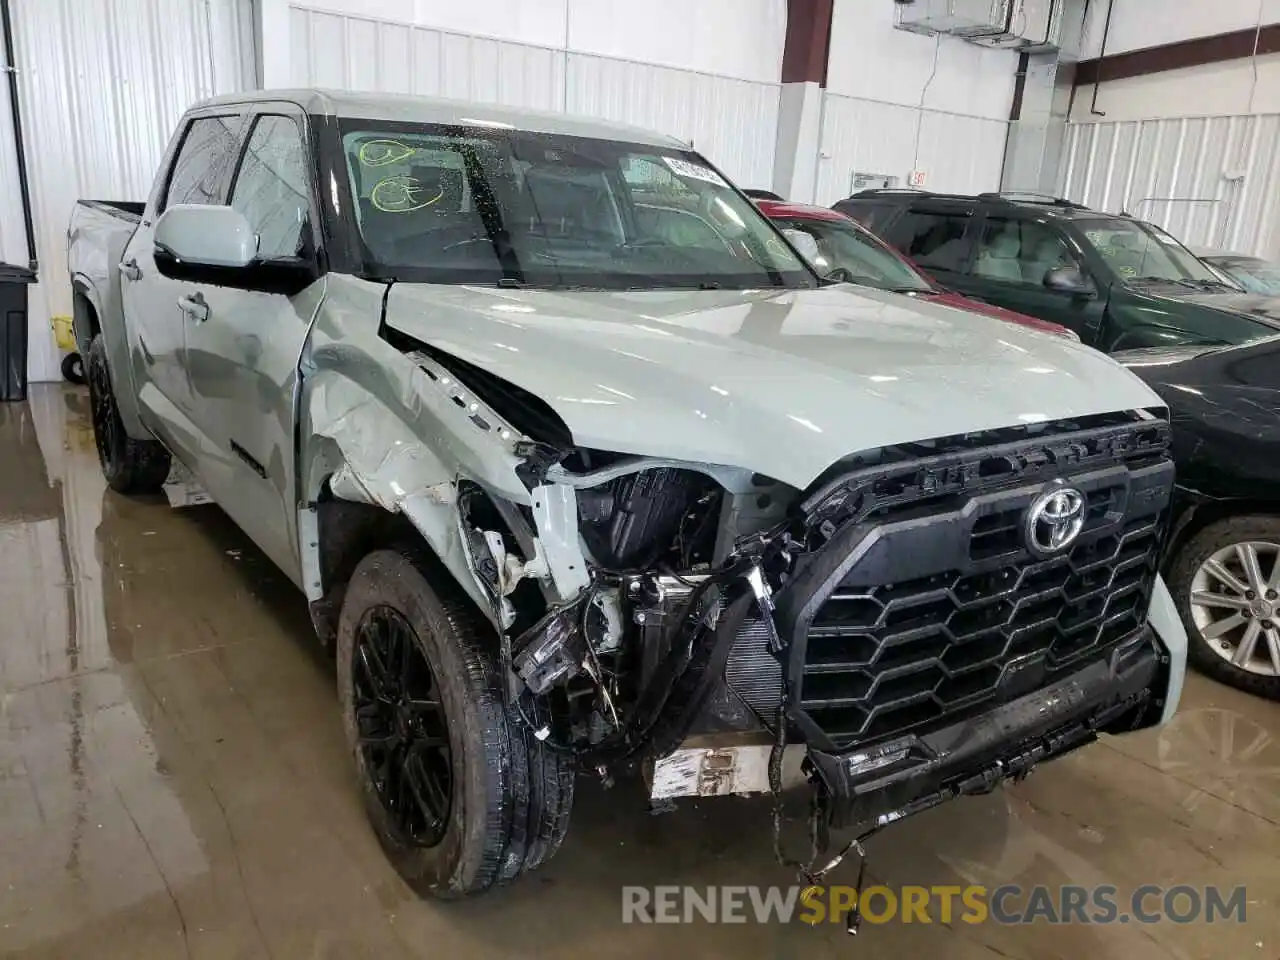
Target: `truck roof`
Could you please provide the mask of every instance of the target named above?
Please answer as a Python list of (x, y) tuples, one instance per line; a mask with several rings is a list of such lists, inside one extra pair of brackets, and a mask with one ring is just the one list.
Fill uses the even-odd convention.
[(410, 95), (313, 88), (295, 88), (243, 92), (203, 100), (191, 108), (196, 109), (210, 106), (284, 101), (295, 104), (310, 113), (326, 116), (432, 124), (452, 124), (484, 127), (505, 126), (528, 131), (687, 149), (690, 145), (675, 138), (638, 127), (549, 111), (519, 108), (469, 101)]

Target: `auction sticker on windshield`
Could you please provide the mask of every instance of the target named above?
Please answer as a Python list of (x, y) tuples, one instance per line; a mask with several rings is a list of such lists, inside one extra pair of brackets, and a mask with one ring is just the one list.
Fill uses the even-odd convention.
[(663, 156), (665, 162), (674, 173), (681, 176), (703, 180), (721, 186), (728, 187), (727, 182), (712, 169), (678, 158)]

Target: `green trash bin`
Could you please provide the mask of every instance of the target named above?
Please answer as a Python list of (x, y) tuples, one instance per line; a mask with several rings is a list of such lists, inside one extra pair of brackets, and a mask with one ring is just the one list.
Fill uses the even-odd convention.
[(0, 401), (24, 401), (27, 395), (28, 327), (28, 286), (37, 281), (35, 272), (23, 266), (0, 263)]

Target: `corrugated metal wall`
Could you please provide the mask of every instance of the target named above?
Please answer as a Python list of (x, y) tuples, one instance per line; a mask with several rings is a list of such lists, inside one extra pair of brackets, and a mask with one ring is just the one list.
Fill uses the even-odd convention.
[(827, 93), (824, 100), (823, 126), (816, 202), (826, 205), (849, 195), (854, 172), (896, 176), (900, 187), (911, 170), (927, 171), (926, 190), (969, 193), (998, 189), (1008, 126), (1004, 120), (883, 102)]
[(1062, 195), (1100, 210), (1126, 213), (1157, 223), (1187, 244), (1256, 254), (1273, 258), (1280, 257), (1280, 114), (1070, 124), (1060, 177)]
[[(57, 358), (48, 329), (50, 315), (71, 313), (71, 293), (66, 277), (66, 229), (73, 204), (78, 197), (123, 200), (146, 198), (162, 152), (181, 114), (194, 100), (255, 85), (251, 0), (18, 0), (12, 4), (17, 63), (41, 280), (32, 302), (31, 379), (57, 379)], [(4, 220), (4, 254), (13, 257), (9, 233), (22, 233), (21, 220)], [(6, 199), (17, 196), (17, 182), (6, 174), (0, 192)]]
[(768, 184), (772, 178), (780, 86), (619, 59), (445, 31), (377, 18), (332, 13), (295, 5), (291, 9), (291, 63), (297, 84), (434, 95), (554, 110), (639, 125), (688, 140), (736, 180), (746, 185)]

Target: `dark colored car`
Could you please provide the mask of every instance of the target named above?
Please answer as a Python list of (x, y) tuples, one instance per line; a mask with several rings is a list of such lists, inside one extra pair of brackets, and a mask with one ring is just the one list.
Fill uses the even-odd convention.
[(1250, 255), (1229, 253), (1212, 250), (1195, 250), (1196, 254), (1202, 260), (1221, 272), (1247, 292), (1269, 296), (1280, 296), (1280, 265), (1262, 258)]
[(834, 208), (862, 222), (944, 285), (963, 294), (1068, 327), (1079, 334), (1084, 343), (1105, 351), (1182, 344), (1239, 345), (1280, 331), (1280, 299), (1246, 294), (1228, 283), (1161, 228), (1131, 218), (1101, 213), (1064, 200), (1012, 194), (949, 195), (897, 190), (864, 191), (837, 203)]
[(854, 282), (887, 289), (1075, 340), (1079, 339), (1075, 333), (1062, 326), (969, 298), (941, 287), (904, 257), (854, 220), (834, 210), (814, 205), (760, 199), (756, 202), (759, 209), (786, 232), (824, 276), (838, 270), (838, 275)]
[(1170, 409), (1177, 482), (1172, 530), (1165, 561), (1165, 576), (1188, 633), (1190, 661), (1203, 672), (1239, 688), (1280, 700), (1280, 336), (1236, 347), (1220, 348), (1184, 347), (1124, 352), (1115, 356), (1160, 394)]

